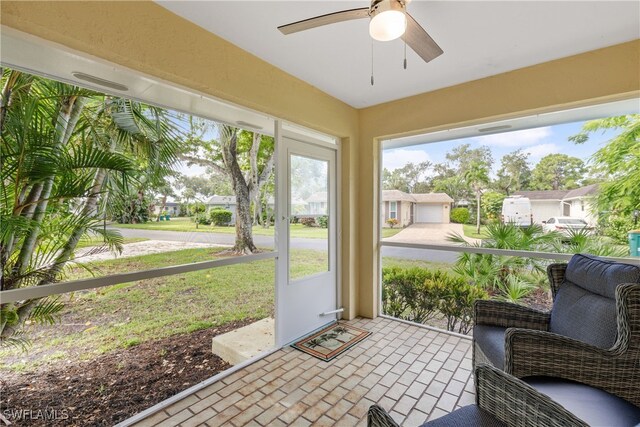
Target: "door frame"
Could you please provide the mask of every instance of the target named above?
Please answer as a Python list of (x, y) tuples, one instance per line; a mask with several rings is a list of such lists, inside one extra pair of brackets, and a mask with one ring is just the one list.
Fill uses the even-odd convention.
[[(280, 290), (280, 284), (288, 285), (289, 271), (288, 259), (289, 261), (287, 234), (285, 228), (287, 224), (281, 219), (288, 216), (289, 204), (288, 193), (283, 189), (288, 188), (288, 156), (284, 146), (283, 139), (285, 138), (335, 151), (335, 176), (334, 176), (336, 192), (335, 199), (335, 263), (336, 307), (342, 307), (342, 223), (341, 212), (342, 202), (341, 198), (342, 180), (341, 142), (339, 138), (335, 138), (322, 134), (317, 134), (313, 131), (295, 126), (280, 120), (276, 120), (274, 133), (276, 162), (275, 163), (275, 188), (276, 210), (275, 233), (275, 246), (278, 252), (275, 269), (275, 348), (281, 348), (289, 343), (283, 341), (279, 319), (281, 309), (279, 303), (281, 297)], [(338, 313), (336, 317), (339, 321), (342, 317), (342, 313)]]

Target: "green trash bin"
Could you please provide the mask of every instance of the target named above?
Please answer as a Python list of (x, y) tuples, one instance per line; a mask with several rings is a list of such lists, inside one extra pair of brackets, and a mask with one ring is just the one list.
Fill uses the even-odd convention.
[(640, 257), (640, 230), (636, 230), (629, 232), (628, 237), (629, 237), (630, 255), (633, 257)]
[(165, 216), (166, 221), (170, 221), (170, 215), (168, 214), (166, 215)]

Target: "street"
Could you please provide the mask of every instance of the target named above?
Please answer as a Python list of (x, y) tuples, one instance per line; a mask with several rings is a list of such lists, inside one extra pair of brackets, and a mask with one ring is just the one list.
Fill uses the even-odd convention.
[[(123, 237), (136, 237), (157, 240), (197, 243), (205, 243), (229, 245), (234, 245), (235, 234), (165, 231), (133, 229), (124, 229), (112, 227), (121, 233)], [(382, 247), (382, 256), (389, 257), (422, 260), (436, 262), (455, 262), (457, 258), (457, 254), (453, 252), (407, 248), (389, 247)], [(304, 249), (321, 250), (327, 246), (321, 239), (305, 238), (292, 238), (292, 248), (299, 249)], [(254, 235), (253, 239), (256, 246), (266, 248), (273, 248), (274, 244), (274, 237), (266, 236)]]

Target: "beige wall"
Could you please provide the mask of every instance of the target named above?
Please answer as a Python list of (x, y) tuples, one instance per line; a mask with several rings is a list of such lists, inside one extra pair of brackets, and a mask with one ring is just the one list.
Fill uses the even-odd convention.
[[(396, 219), (398, 219), (398, 227), (405, 227), (411, 224), (411, 212), (413, 208), (413, 203), (406, 201), (397, 201), (397, 215)], [(380, 212), (381, 216), (381, 226), (385, 228), (390, 228), (386, 221), (390, 216), (390, 201), (386, 201), (381, 204)]]
[(632, 97), (640, 95), (640, 40), (566, 58), (360, 110), (356, 110), (187, 21), (150, 2), (21, 2), (1, 1), (1, 24), (38, 36), (151, 75), (287, 120), (342, 138), (342, 278), (343, 286), (342, 297), (347, 317), (377, 315), (378, 285), (378, 264), (377, 241), (379, 222), (379, 141), (381, 137), (430, 131)]

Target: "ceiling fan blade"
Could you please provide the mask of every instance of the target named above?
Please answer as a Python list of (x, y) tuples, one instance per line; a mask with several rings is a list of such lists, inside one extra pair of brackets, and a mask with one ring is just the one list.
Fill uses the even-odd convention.
[(352, 9), (323, 15), (307, 19), (284, 25), (277, 27), (285, 35), (326, 25), (345, 21), (365, 18), (369, 18), (369, 8), (359, 8), (357, 9)]
[(425, 62), (429, 62), (443, 53), (443, 51), (439, 46), (410, 14), (407, 13), (407, 28), (402, 38), (406, 41), (407, 45), (419, 55)]

